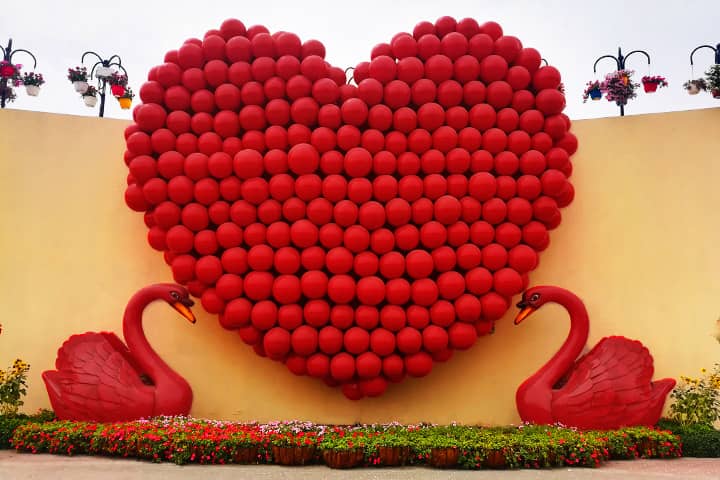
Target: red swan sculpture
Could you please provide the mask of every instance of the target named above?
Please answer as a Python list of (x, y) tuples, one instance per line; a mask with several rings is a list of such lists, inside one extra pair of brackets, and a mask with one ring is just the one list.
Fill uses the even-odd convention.
[(618, 336), (604, 337), (590, 352), (578, 359), (587, 341), (589, 329), (588, 314), (582, 301), (574, 294), (561, 288), (549, 286), (539, 286), (526, 291), (517, 307), (521, 309), (514, 321), (517, 325), (546, 303), (554, 302), (564, 307), (570, 315), (571, 326), (569, 336), (556, 354), (541, 368), (518, 388), (516, 395), (516, 403), (521, 420), (541, 424), (552, 424), (557, 422), (583, 429), (616, 429), (623, 426), (655, 425), (660, 417), (666, 397), (675, 385), (675, 380), (669, 378), (652, 382), (653, 368), (653, 359), (647, 348), (637, 341)]
[(42, 377), (45, 383), (52, 406), (58, 418), (66, 420), (107, 422), (131, 420), (160, 415), (187, 415), (192, 403), (192, 391), (187, 381), (174, 371), (160, 358), (147, 341), (142, 328), (142, 314), (147, 305), (157, 300), (165, 301), (191, 322), (195, 324), (195, 317), (189, 308), (194, 304), (185, 288), (172, 284), (157, 284), (140, 289), (128, 302), (123, 319), (123, 332), (128, 347), (114, 334), (107, 332), (93, 332), (71, 336), (58, 351), (56, 370), (43, 372)]

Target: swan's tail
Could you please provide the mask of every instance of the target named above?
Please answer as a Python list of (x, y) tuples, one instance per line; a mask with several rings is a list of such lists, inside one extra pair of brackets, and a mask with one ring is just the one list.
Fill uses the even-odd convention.
[(42, 372), (42, 378), (46, 386), (51, 405), (58, 419), (59, 418), (64, 418), (65, 410), (63, 406), (61, 389), (59, 383), (59, 372), (54, 370), (50, 370)]
[(651, 384), (652, 388), (649, 401), (648, 402), (648, 418), (652, 418), (654, 423), (655, 419), (659, 419), (666, 401), (668, 394), (672, 391), (676, 384), (676, 380), (669, 378), (653, 381)]

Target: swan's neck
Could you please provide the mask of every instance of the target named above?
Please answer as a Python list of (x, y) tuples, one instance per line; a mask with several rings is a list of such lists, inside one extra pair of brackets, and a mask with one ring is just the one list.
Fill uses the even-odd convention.
[(586, 344), (589, 332), (589, 320), (586, 308), (581, 300), (571, 292), (563, 291), (562, 295), (558, 295), (557, 303), (561, 305), (568, 311), (570, 318), (570, 330), (567, 338), (560, 348), (550, 360), (534, 375), (544, 387), (551, 388), (570, 370)]
[[(585, 346), (589, 331), (589, 321), (587, 312), (584, 305), (580, 299), (569, 291), (558, 289), (554, 298), (555, 302), (563, 306), (569, 313), (571, 326), (568, 337), (554, 356), (533, 375), (526, 380), (519, 388), (517, 393), (519, 409), (521, 398), (526, 406), (530, 404), (535, 418), (541, 410), (543, 418), (543, 423), (552, 423), (550, 408), (553, 387), (572, 367), (575, 361)], [(522, 411), (520, 416), (524, 416)]]
[(127, 304), (123, 320), (123, 334), (131, 354), (141, 368), (143, 374), (148, 375), (152, 381), (158, 388), (172, 384), (185, 383), (183, 379), (165, 363), (153, 349), (145, 336), (142, 325), (142, 316), (145, 309), (152, 302), (159, 299), (160, 295), (151, 288), (145, 288), (136, 293)]

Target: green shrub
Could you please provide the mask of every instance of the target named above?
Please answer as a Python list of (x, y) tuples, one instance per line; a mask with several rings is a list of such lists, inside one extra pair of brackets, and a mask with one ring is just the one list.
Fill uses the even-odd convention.
[(54, 412), (47, 410), (40, 410), (37, 414), (29, 416), (24, 414), (8, 415), (0, 415), (0, 449), (7, 449), (12, 448), (10, 441), (15, 430), (18, 426), (30, 423), (41, 423), (51, 421), (54, 417)]
[(710, 426), (701, 424), (689, 425), (684, 426), (674, 421), (667, 419), (662, 419), (658, 424), (658, 427), (669, 430), (679, 436), (682, 443), (683, 455), (689, 457), (717, 458), (720, 457), (720, 430), (717, 430)]

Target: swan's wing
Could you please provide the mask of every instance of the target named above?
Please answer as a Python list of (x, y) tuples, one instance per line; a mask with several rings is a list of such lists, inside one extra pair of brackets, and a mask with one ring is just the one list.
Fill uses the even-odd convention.
[(622, 337), (614, 336), (604, 338), (588, 353), (577, 361), (566, 383), (559, 389), (553, 390), (552, 407), (554, 417), (560, 422), (584, 428), (596, 428), (600, 425), (613, 425), (632, 424), (635, 420), (644, 416), (652, 391), (653, 360), (647, 349), (640, 342)]
[(71, 336), (59, 349), (56, 364), (57, 371), (45, 372), (43, 377), (46, 382), (53, 406), (64, 418), (78, 420), (113, 421), (136, 418), (152, 414), (154, 402), (154, 389), (142, 382), (140, 370), (127, 348), (118, 337), (111, 333), (102, 332)]

